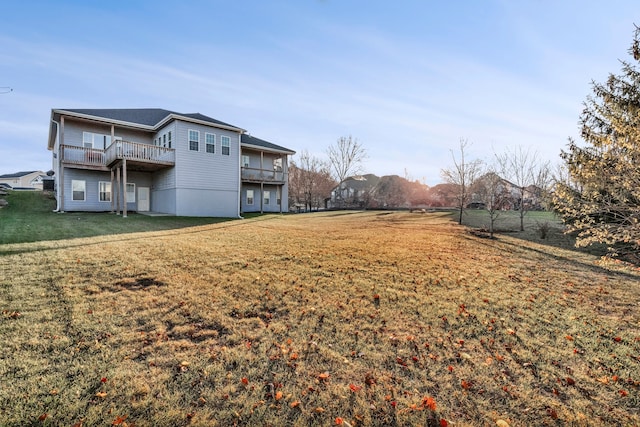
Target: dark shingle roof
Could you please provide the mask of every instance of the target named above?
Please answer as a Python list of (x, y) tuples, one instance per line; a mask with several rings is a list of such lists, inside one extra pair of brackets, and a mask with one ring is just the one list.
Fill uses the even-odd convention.
[(286, 148), (269, 142), (252, 136), (248, 134), (241, 134), (241, 143), (244, 144), (256, 146), (265, 148), (286, 153), (295, 154), (295, 152), (291, 150)]
[(138, 109), (60, 109), (62, 110), (74, 113), (97, 117), (113, 120), (138, 124), (153, 127), (157, 125), (169, 115), (175, 115), (211, 123), (217, 125), (221, 125), (229, 127), (238, 128), (236, 126), (217, 120), (199, 113), (189, 113), (185, 114), (158, 108), (142, 108)]
[(16, 172), (16, 173), (0, 175), (0, 179), (17, 178), (18, 178), (34, 173), (39, 172), (37, 171), (24, 171), (20, 172)]

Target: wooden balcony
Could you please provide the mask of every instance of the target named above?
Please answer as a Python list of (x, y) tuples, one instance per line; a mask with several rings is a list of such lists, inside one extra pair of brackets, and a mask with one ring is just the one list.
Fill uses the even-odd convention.
[(117, 140), (104, 150), (66, 145), (61, 146), (62, 162), (69, 166), (88, 169), (107, 170), (118, 162), (126, 159), (128, 169), (132, 170), (151, 171), (173, 166), (175, 165), (175, 150), (170, 148), (160, 147), (148, 144)]
[(285, 184), (285, 176), (284, 172), (280, 170), (266, 169), (251, 168), (247, 167), (242, 167), (241, 172), (241, 178), (243, 182), (254, 183), (260, 183)]

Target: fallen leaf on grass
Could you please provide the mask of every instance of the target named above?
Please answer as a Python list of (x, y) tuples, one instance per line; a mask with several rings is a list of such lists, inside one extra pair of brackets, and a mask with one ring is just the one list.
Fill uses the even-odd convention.
[(622, 396), (620, 397), (625, 397), (629, 394), (628, 393), (626, 390), (622, 389), (618, 391), (620, 392), (618, 393)]
[(104, 398), (108, 395), (107, 394), (106, 392), (97, 392), (95, 396), (97, 397)]
[(349, 387), (351, 391), (355, 393), (361, 390), (362, 388), (362, 386), (358, 386), (353, 384), (350, 384)]
[(275, 396), (275, 400), (281, 400), (283, 396), (283, 395), (282, 391), (277, 391), (279, 392), (276, 392)]
[(38, 417), (39, 422), (40, 421), (44, 421), (48, 416), (48, 414), (46, 413), (43, 414)]
[(289, 406), (292, 408), (295, 408), (299, 406), (300, 404), (300, 402), (296, 400), (296, 401), (291, 402)]
[(128, 415), (123, 415), (125, 416), (118, 416), (112, 423), (112, 425), (119, 425), (123, 424), (128, 417)]
[(496, 420), (496, 425), (499, 427), (509, 427), (509, 423), (504, 420), (500, 419)]
[(423, 400), (422, 405), (432, 410), (432, 411), (436, 411), (436, 404), (435, 400), (431, 397), (425, 397)]
[(318, 377), (321, 380), (327, 380), (329, 378), (330, 374), (327, 372), (326, 372), (319, 374)]

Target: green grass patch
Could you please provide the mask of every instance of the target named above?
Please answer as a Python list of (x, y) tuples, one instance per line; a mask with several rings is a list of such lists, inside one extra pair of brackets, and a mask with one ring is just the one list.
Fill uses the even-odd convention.
[(153, 217), (131, 213), (125, 219), (120, 215), (109, 213), (74, 212), (60, 213), (55, 213), (56, 202), (52, 193), (35, 191), (10, 191), (8, 195), (3, 197), (8, 201), (9, 205), (0, 210), (0, 244), (23, 243), (53, 240), (59, 240), (107, 235), (176, 229), (217, 223), (230, 220), (222, 218), (215, 218), (163, 216)]

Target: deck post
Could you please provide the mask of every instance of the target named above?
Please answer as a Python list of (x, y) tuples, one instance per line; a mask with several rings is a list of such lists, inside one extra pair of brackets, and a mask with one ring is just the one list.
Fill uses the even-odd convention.
[(262, 215), (263, 211), (264, 195), (264, 184), (261, 180), (260, 187), (260, 212)]
[(120, 166), (119, 164), (116, 168), (116, 177), (117, 181), (116, 190), (117, 195), (116, 200), (116, 214), (120, 216), (120, 207), (121, 187), (121, 181)]
[(127, 184), (127, 167), (126, 162), (127, 162), (126, 158), (124, 159), (123, 160), (123, 172), (122, 170), (123, 178), (123, 218), (127, 218), (127, 188), (126, 190)]
[(115, 191), (114, 184), (114, 172), (113, 168), (111, 168), (110, 175), (110, 188), (111, 192), (110, 197), (110, 202), (111, 208), (110, 213), (114, 213), (114, 206), (115, 202), (114, 197), (114, 189)]

